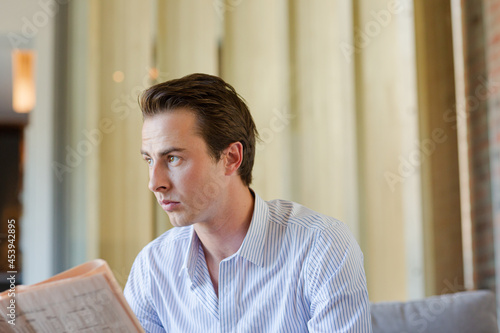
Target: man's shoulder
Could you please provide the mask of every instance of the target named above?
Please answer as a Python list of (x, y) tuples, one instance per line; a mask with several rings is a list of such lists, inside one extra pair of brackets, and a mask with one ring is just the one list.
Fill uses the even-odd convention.
[[(341, 262), (331, 258), (342, 258), (345, 253), (355, 252), (362, 256), (355, 238), (348, 226), (339, 220), (330, 216), (320, 213), (295, 202), (284, 200), (273, 200), (265, 202), (267, 203), (269, 210), (268, 224), (279, 228), (287, 241), (292, 241), (302, 248), (310, 248), (312, 252), (310, 252), (318, 261), (322, 258), (329, 261), (329, 265), (334, 265), (331, 267), (339, 267)], [(274, 239), (276, 233), (272, 233), (270, 237)]]
[(293, 226), (304, 228), (320, 232), (326, 230), (341, 228), (345, 227), (344, 223), (337, 219), (315, 211), (307, 207), (295, 202), (281, 199), (274, 200), (265, 202), (267, 203), (269, 210), (269, 214), (271, 222), (279, 224), (286, 227)]

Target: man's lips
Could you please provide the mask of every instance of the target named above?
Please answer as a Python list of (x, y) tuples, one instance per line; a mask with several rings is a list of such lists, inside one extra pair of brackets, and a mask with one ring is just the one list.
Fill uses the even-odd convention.
[(180, 202), (168, 200), (162, 200), (161, 199), (160, 204), (165, 211), (173, 211), (179, 204), (180, 206)]

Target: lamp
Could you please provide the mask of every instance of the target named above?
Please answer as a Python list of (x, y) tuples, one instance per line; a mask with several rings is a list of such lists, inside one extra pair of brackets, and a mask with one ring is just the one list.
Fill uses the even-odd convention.
[(35, 57), (35, 52), (30, 50), (21, 50), (17, 49), (12, 51), (13, 77), (13, 108), (15, 112), (22, 113), (26, 113), (30, 111), (34, 108), (36, 100), (35, 89), (34, 67)]

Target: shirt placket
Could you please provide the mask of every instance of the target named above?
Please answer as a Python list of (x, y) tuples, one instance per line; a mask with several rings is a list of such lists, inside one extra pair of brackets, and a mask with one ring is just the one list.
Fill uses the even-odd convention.
[(237, 310), (234, 303), (235, 298), (234, 295), (234, 270), (235, 256), (224, 260), (220, 263), (219, 268), (219, 313), (221, 333), (234, 332), (235, 324), (237, 320), (236, 316)]
[(202, 247), (201, 248), (201, 244), (198, 249), (198, 255), (195, 270), (191, 287), (191, 289), (195, 294), (202, 305), (206, 307), (209, 312), (213, 315), (215, 320), (219, 320), (220, 316), (219, 311), (219, 302), (215, 293), (211, 279), (209, 274)]

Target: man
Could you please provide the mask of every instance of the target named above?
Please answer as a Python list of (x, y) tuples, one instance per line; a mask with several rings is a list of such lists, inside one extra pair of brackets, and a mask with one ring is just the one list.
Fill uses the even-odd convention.
[(144, 119), (142, 134), (142, 155), (149, 167), (149, 188), (168, 215), (174, 227), (147, 245), (136, 258), (124, 291), (127, 300), (146, 332), (371, 332), (370, 315), (362, 253), (347, 227), (339, 221), (312, 211), (296, 203), (280, 200), (265, 202), (250, 187), (255, 151), (256, 128), (247, 106), (231, 86), (218, 77), (202, 74), (195, 74), (155, 85), (141, 94), (140, 103)]

